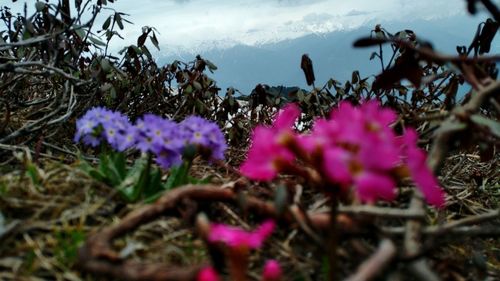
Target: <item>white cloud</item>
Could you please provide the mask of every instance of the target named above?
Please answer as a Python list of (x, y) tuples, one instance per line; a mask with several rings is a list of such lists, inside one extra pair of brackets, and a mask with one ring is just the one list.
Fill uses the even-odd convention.
[[(125, 0), (118, 0), (109, 7), (131, 15), (127, 18), (135, 23), (132, 26), (128, 25), (122, 33), (126, 40), (115, 40), (111, 47), (115, 50), (124, 45), (134, 43), (141, 32), (141, 26), (155, 26), (159, 32), (158, 38), (162, 46), (180, 46), (188, 48), (204, 48), (208, 42), (219, 42), (216, 44), (229, 46), (240, 43), (249, 45), (294, 38), (311, 33), (319, 33), (358, 27), (368, 22), (389, 20), (420, 19), (426, 19), (450, 16), (459, 13), (465, 13), (465, 0), (421, 0), (417, 1), (399, 0), (285, 0), (147, 0), (140, 1)], [(19, 6), (22, 1), (18, 1), (15, 5)]]
[(348, 1), (324, 0), (234, 0), (144, 1), (137, 7), (138, 1), (117, 1), (115, 8), (129, 13), (136, 26), (129, 28), (126, 32), (126, 38), (135, 38), (139, 35), (140, 27), (144, 25), (155, 26), (161, 33), (160, 38), (161, 44), (168, 46), (201, 47), (204, 42), (221, 41), (228, 45), (239, 43), (251, 45), (266, 42), (295, 38), (310, 33), (321, 33), (342, 29), (358, 27), (367, 22), (377, 20), (392, 19), (396, 20), (411, 18), (433, 18), (456, 14), (464, 11), (464, 0), (422, 0), (418, 1), (386, 0), (373, 1), (369, 0), (352, 0)]

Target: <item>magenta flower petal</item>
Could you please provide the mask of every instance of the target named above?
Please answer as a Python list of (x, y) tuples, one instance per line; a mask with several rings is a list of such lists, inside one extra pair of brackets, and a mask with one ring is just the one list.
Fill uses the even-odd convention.
[(313, 129), (311, 134), (307, 135), (300, 135), (297, 139), (299, 146), (305, 151), (312, 152), (318, 149), (321, 149), (327, 146), (335, 145), (335, 141), (340, 130), (339, 124), (330, 120), (322, 119), (317, 119), (314, 123)]
[(275, 222), (272, 220), (267, 220), (254, 232), (252, 234), (250, 238), (251, 238), (251, 243), (254, 248), (260, 248), (264, 240), (271, 235), (275, 227)]
[(267, 237), (271, 235), (275, 225), (273, 221), (270, 220), (265, 222), (258, 228), (253, 232), (249, 232), (237, 227), (230, 226), (223, 224), (212, 224), (210, 228), (210, 232), (208, 238), (209, 242), (221, 242), (232, 248), (237, 248), (244, 247), (253, 249), (260, 248)]
[(329, 148), (325, 149), (323, 156), (323, 168), (325, 172), (327, 177), (333, 182), (337, 182), (343, 185), (347, 185), (351, 183), (353, 177), (351, 172), (349, 169), (349, 162), (351, 161), (351, 157), (349, 153), (344, 150), (340, 148), (334, 147)]
[(443, 207), (445, 203), (445, 192), (441, 189), (437, 180), (427, 165), (425, 152), (419, 148), (416, 144), (418, 137), (417, 132), (408, 128), (403, 136), (403, 140), (406, 145), (407, 163), (412, 179), (423, 194), (428, 203), (437, 207)]
[(282, 270), (279, 264), (276, 260), (269, 260), (265, 263), (262, 276), (262, 280), (265, 281), (277, 281), (281, 280), (282, 276), (283, 275)]
[(366, 119), (375, 121), (380, 125), (380, 129), (388, 128), (392, 124), (397, 120), (397, 114), (392, 110), (387, 108), (383, 108), (379, 106), (379, 102), (375, 100), (365, 101), (362, 106), (364, 113)]
[(277, 129), (288, 129), (292, 128), (295, 123), (301, 112), (299, 108), (296, 104), (292, 103), (290, 103), (285, 106), (279, 113), (276, 119), (273, 124), (273, 127)]
[(370, 134), (366, 134), (362, 139), (360, 143), (359, 151), (357, 157), (366, 169), (381, 171), (387, 171), (393, 169), (401, 163), (400, 156), (400, 149), (399, 145), (395, 142), (393, 138), (386, 140), (381, 139), (377, 136)]
[(197, 276), (197, 281), (216, 281), (220, 280), (220, 279), (217, 273), (213, 268), (208, 266), (200, 270)]
[(379, 199), (390, 201), (395, 199), (396, 195), (396, 185), (394, 181), (391, 177), (385, 175), (368, 172), (364, 172), (355, 178), (356, 192), (360, 200), (364, 202), (368, 202), (372, 203)]
[(279, 141), (276, 136), (276, 132), (271, 128), (259, 126), (254, 130), (252, 138), (253, 141), (248, 154), (247, 158), (240, 168), (240, 172), (247, 177), (254, 180), (259, 180), (266, 181), (271, 180), (278, 174), (280, 167), (280, 163), (291, 163), (295, 157), (291, 152), (280, 144), (277, 142)]
[(240, 172), (245, 176), (251, 179), (259, 181), (270, 181), (277, 176), (278, 170), (276, 166), (270, 161), (262, 162), (262, 164), (257, 164), (256, 162), (252, 162), (246, 161), (248, 162), (243, 163), (240, 168)]

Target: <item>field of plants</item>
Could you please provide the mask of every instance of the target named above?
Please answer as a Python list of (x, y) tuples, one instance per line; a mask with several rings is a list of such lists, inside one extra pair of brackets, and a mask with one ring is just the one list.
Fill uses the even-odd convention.
[(113, 0), (32, 1), (33, 14), (12, 10), (6, 2), (0, 8), (0, 280), (195, 280), (199, 281), (372, 280), (500, 280), (500, 86), (498, 65), (500, 53), (491, 45), (499, 30), (500, 10), (493, 0), (463, 0), (471, 16), (488, 16), (453, 55), (440, 53), (410, 29), (395, 31), (377, 25), (352, 44), (356, 48), (365, 48), (370, 58), (366, 63), (380, 64), (380, 72), (366, 75), (353, 71), (349, 81), (315, 81), (314, 64), (307, 55), (294, 59), (302, 70), (309, 89), (257, 86), (251, 93), (243, 94), (232, 88), (222, 90), (210, 76), (218, 67), (208, 59), (197, 55), (191, 62), (174, 61), (165, 65), (157, 65), (151, 48), (160, 48), (155, 27), (142, 27), (142, 34), (134, 45), (124, 46), (118, 54), (109, 52), (110, 42), (121, 38), (133, 19), (113, 8)]

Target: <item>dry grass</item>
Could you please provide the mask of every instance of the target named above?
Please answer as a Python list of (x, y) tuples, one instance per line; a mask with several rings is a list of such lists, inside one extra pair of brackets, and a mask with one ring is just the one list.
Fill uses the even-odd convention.
[[(122, 202), (111, 188), (90, 178), (74, 165), (63, 164), (58, 161), (46, 160), (37, 166), (37, 177), (29, 176), (23, 166), (0, 177), (0, 211), (6, 219), (0, 235), (0, 280), (101, 280), (93, 276), (81, 272), (75, 265), (77, 249), (88, 235), (106, 226), (118, 223), (123, 216), (132, 210), (140, 208), (142, 204), (128, 205)], [(447, 158), (441, 179), (449, 194), (447, 209), (440, 212), (428, 210), (427, 220), (428, 224), (439, 224), (500, 208), (500, 156), (487, 163), (481, 163), (475, 154), (456, 154)], [(180, 267), (203, 263), (208, 257), (202, 240), (198, 238), (191, 223), (182, 218), (162, 218), (141, 226), (138, 230), (114, 242), (122, 256), (135, 260), (163, 262)], [(425, 253), (433, 267), (444, 280), (497, 280), (500, 276), (500, 242), (498, 238), (499, 218), (486, 223), (497, 230), (497, 235), (446, 237), (440, 240), (438, 246)], [(252, 258), (250, 275), (257, 281), (264, 259), (272, 257), (279, 260), (285, 269), (287, 280), (319, 280), (323, 263), (320, 248), (299, 229), (280, 227), (263, 251), (255, 253)], [(357, 265), (370, 255), (376, 247), (376, 237), (368, 235), (344, 240), (340, 248), (341, 269), (344, 276), (356, 270)], [(251, 214), (243, 214), (233, 206), (221, 203), (214, 203), (208, 215), (211, 219), (250, 228), (253, 223)], [(200, 162), (194, 164), (193, 175), (199, 177), (211, 175), (215, 185), (237, 181), (239, 177), (231, 167), (215, 166)], [(272, 185), (255, 186), (244, 180), (239, 187), (261, 198), (272, 199)], [(305, 189), (302, 197), (312, 209), (321, 209), (323, 198)], [(404, 220), (377, 219), (376, 225), (397, 227), (404, 225)], [(404, 261), (392, 264), (395, 269), (392, 277), (405, 276)], [(401, 200), (392, 206), (407, 208), (408, 199), (403, 189)], [(237, 164), (242, 155), (234, 150), (232, 160)], [(294, 179), (284, 179), (289, 182)]]

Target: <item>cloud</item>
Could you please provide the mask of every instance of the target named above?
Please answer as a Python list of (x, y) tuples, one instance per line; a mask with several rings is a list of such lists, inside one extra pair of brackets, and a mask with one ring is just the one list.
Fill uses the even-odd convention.
[(352, 10), (350, 10), (347, 14), (346, 12), (345, 16), (357, 16), (368, 15), (374, 12), (363, 11), (354, 9)]
[(330, 20), (336, 17), (335, 15), (328, 13), (312, 13), (305, 15), (302, 19), (302, 21), (312, 23), (316, 23)]
[(311, 4), (315, 3), (329, 1), (327, 0), (278, 0), (278, 3), (282, 5), (289, 6), (298, 6)]
[[(329, 0), (166, 0), (162, 1), (152, 0), (139, 1), (118, 1), (108, 6), (118, 11), (131, 15), (127, 18), (135, 24), (127, 26), (121, 33), (125, 40), (116, 40), (111, 44), (111, 48), (118, 49), (127, 44), (133, 44), (141, 33), (141, 26), (152, 26), (157, 28), (160, 44), (171, 49), (175, 46), (190, 48), (204, 48), (215, 42), (220, 46), (229, 46), (233, 44), (246, 44), (251, 45), (296, 38), (307, 34), (329, 32), (337, 30), (354, 28), (377, 21), (382, 23), (386, 20), (429, 19), (449, 16), (465, 11), (464, 0), (421, 0), (417, 1), (397, 0), (351, 0), (347, 1)], [(106, 9), (96, 26), (100, 26), (106, 17), (113, 12)], [(15, 5), (22, 6), (23, 1), (19, 1)]]

